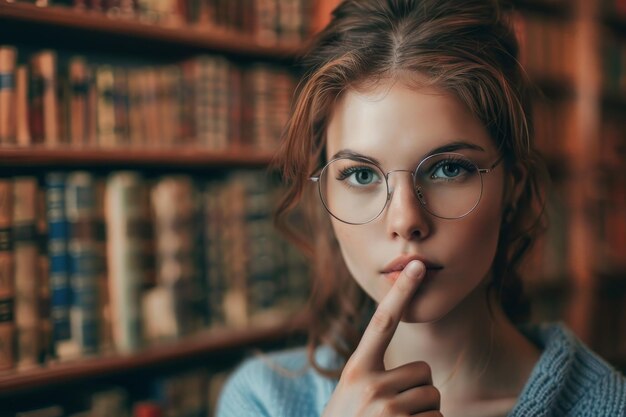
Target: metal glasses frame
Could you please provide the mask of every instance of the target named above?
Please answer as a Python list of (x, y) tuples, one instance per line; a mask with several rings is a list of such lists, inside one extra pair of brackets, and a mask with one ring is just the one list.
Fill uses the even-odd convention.
[[(350, 158), (346, 157), (335, 158), (328, 162), (320, 171), (319, 175), (309, 177), (310, 181), (317, 183), (318, 187), (318, 193), (326, 211), (334, 218), (346, 224), (355, 225), (361, 225), (369, 223), (377, 219), (387, 207), (392, 196), (392, 190), (390, 190), (388, 178), (391, 173), (398, 172), (406, 172), (411, 174), (417, 199), (426, 212), (436, 217), (448, 220), (454, 220), (463, 218), (472, 212), (478, 205), (482, 198), (483, 186), (482, 175), (492, 172), (497, 165), (502, 161), (504, 155), (500, 155), (492, 165), (487, 168), (480, 168), (469, 158), (462, 154), (451, 152), (444, 152), (431, 155), (423, 159), (414, 170), (391, 170), (385, 173), (379, 165), (365, 157)], [(349, 222), (339, 218), (331, 212), (323, 198), (320, 179), (330, 164), (340, 159), (352, 159), (358, 161), (362, 161), (377, 167), (384, 176), (387, 190), (387, 194), (385, 203), (378, 214), (368, 221), (359, 223)], [(479, 173), (481, 182), (481, 192), (474, 206), (461, 216), (455, 217), (443, 217), (429, 211), (424, 200), (423, 194), (421, 192), (421, 187), (417, 182), (417, 173), (424, 162), (430, 159), (442, 155), (451, 155), (463, 158), (468, 160), (477, 167), (477, 172)]]

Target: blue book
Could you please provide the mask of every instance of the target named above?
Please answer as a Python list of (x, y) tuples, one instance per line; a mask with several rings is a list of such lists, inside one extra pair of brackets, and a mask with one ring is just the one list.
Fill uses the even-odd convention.
[(65, 174), (60, 172), (50, 172), (45, 176), (46, 196), (46, 208), (48, 224), (48, 242), (49, 270), (51, 294), (52, 343), (56, 352), (60, 343), (71, 340), (70, 315), (70, 309), (72, 302), (71, 286), (69, 280), (68, 249), (68, 229), (65, 208)]
[(100, 301), (99, 278), (101, 274), (102, 262), (100, 255), (98, 229), (98, 212), (95, 181), (90, 173), (78, 171), (69, 174), (66, 181), (65, 199), (68, 224), (68, 245), (70, 286), (72, 290), (72, 303), (70, 313), (72, 339), (79, 355), (97, 354), (100, 342)]

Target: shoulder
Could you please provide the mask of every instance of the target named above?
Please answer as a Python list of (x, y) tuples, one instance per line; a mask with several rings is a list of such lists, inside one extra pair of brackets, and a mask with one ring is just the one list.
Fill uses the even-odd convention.
[[(225, 384), (218, 403), (217, 417), (240, 417), (255, 416), (278, 417), (298, 415), (303, 417), (319, 415), (333, 390), (336, 382), (319, 374), (309, 364), (305, 347), (266, 354), (257, 355), (243, 362), (233, 373)], [(318, 350), (315, 355), (320, 355), (325, 358), (329, 353)]]
[(545, 410), (551, 410), (558, 415), (613, 416), (626, 417), (626, 381), (622, 375), (603, 359), (592, 351), (571, 332), (565, 325), (552, 323), (529, 327), (524, 330), (527, 336), (542, 348), (543, 352), (531, 375), (522, 395), (521, 408), (534, 407)]

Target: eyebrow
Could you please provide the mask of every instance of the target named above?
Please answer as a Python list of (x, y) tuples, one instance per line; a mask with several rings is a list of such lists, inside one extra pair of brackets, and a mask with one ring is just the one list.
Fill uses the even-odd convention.
[[(424, 159), (437, 153), (452, 152), (467, 149), (485, 152), (485, 149), (478, 145), (472, 143), (460, 141), (455, 141), (439, 147), (432, 149), (425, 154), (422, 159)], [(362, 154), (350, 149), (343, 149), (334, 154), (330, 159), (345, 158), (364, 158), (378, 165), (381, 163), (376, 158)]]

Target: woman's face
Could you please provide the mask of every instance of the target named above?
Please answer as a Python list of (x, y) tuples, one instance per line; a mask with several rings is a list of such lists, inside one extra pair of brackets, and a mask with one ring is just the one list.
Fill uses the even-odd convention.
[[(491, 172), (483, 175), (483, 194), (477, 207), (463, 218), (450, 220), (434, 217), (421, 206), (414, 190), (410, 173), (395, 172), (388, 175), (392, 196), (385, 210), (372, 222), (361, 225), (351, 225), (330, 218), (347, 267), (360, 286), (378, 303), (391, 288), (401, 269), (410, 259), (419, 258), (429, 266), (425, 280), (404, 314), (404, 321), (426, 323), (440, 320), (459, 307), (477, 305), (470, 301), (484, 300), (484, 289), (497, 247), (503, 201), (504, 175), (502, 163)], [(434, 88), (410, 88), (400, 82), (381, 85), (365, 91), (348, 90), (337, 103), (330, 118), (327, 134), (327, 159), (332, 160), (340, 153), (350, 152), (378, 160), (384, 173), (394, 170), (413, 170), (425, 156), (440, 148), (454, 146), (454, 151), (471, 159), (480, 168), (488, 168), (500, 157), (485, 128), (456, 97)]]

